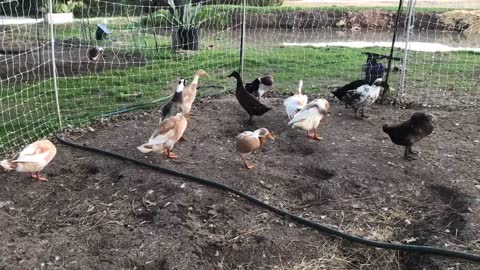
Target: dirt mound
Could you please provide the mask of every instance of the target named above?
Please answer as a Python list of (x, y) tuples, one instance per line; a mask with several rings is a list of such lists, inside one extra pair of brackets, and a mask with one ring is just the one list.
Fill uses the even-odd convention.
[(480, 11), (476, 10), (453, 10), (455, 11), (450, 11), (439, 15), (442, 20), (442, 23), (446, 25), (447, 30), (456, 31), (460, 32), (469, 37), (474, 37), (480, 35)]

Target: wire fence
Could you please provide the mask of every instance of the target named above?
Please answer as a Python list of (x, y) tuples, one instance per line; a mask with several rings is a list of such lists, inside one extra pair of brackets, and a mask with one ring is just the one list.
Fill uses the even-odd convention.
[[(224, 79), (234, 69), (240, 69), (241, 44), (243, 39), (243, 74), (246, 82), (267, 73), (274, 76), (276, 91), (286, 93), (294, 90), (298, 80), (304, 80), (304, 92), (325, 94), (339, 86), (365, 77), (366, 51), (389, 56), (398, 5), (379, 8), (357, 7), (323, 7), (305, 8), (273, 6), (238, 5), (227, 5), (209, 0), (168, 8), (168, 5), (129, 5), (111, 1), (86, 0), (75, 6), (59, 6), (57, 1), (10, 1), (0, 2), (0, 30), (1, 34), (0, 55), (0, 150), (2, 154), (69, 126), (79, 126), (100, 118), (140, 108), (153, 108), (171, 96), (178, 77), (191, 79), (197, 69), (205, 69), (212, 77), (201, 79), (200, 84), (213, 87), (203, 87), (199, 94), (211, 94), (233, 89), (233, 82)], [(403, 91), (405, 99), (426, 106), (458, 106), (462, 108), (474, 108), (478, 105), (480, 68), (479, 47), (479, 11), (465, 10), (417, 8), (413, 14), (413, 20), (408, 30), (408, 5), (415, 6), (415, 0), (404, 4), (399, 20), (397, 40), (389, 80), (391, 86)], [(96, 59), (89, 54), (93, 47), (104, 50)], [(404, 51), (407, 35), (410, 49)], [(400, 89), (403, 69), (405, 85)], [(400, 59), (409, 51), (405, 63)], [(51, 7), (54, 15), (47, 16)]]

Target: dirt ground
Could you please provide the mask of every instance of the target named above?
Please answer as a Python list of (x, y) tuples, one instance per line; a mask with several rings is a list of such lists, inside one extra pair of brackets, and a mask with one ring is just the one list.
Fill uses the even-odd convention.
[[(144, 57), (123, 51), (105, 51), (102, 57), (95, 61), (88, 61), (87, 54), (88, 46), (81, 46), (74, 40), (66, 40), (62, 42), (56, 42), (55, 47), (56, 64), (59, 77), (66, 77), (97, 73), (115, 69), (123, 69), (131, 67), (140, 67), (145, 65), (148, 61)], [(53, 76), (52, 68), (49, 62), (51, 58), (51, 48), (48, 44), (39, 49), (35, 49), (37, 46), (29, 41), (23, 41), (18, 44), (12, 43), (10, 47), (7, 41), (0, 50), (0, 64), (4, 65), (8, 68), (0, 68), (0, 78), (5, 83), (14, 83), (47, 79)]]
[[(320, 125), (322, 141), (309, 140), (303, 132), (287, 127), (281, 99), (270, 98), (265, 101), (275, 109), (256, 119), (255, 127), (244, 126), (243, 121), (248, 117), (232, 95), (218, 98), (205, 98), (197, 102), (183, 141), (174, 146), (179, 160), (167, 160), (162, 156), (145, 156), (135, 148), (145, 141), (157, 124), (159, 112), (131, 114), (94, 127), (95, 131), (69, 135), (76, 141), (224, 183), (296, 214), (369, 239), (444, 247), (478, 254), (480, 181), (479, 112), (432, 111), (438, 118), (438, 126), (432, 135), (413, 148), (421, 151), (420, 159), (413, 161), (402, 160), (403, 148), (393, 145), (381, 130), (381, 125), (408, 118), (413, 111), (379, 105), (367, 109), (368, 121), (355, 120), (351, 111), (332, 101), (331, 115)], [(51, 181), (40, 184), (21, 174), (1, 172), (0, 203), (0, 269), (266, 269), (480, 269), (479, 265), (470, 264), (459, 260), (367, 248), (328, 236), (280, 218), (233, 195), (114, 159), (58, 145), (58, 156), (44, 172)], [(252, 130), (258, 127), (268, 127), (277, 139), (267, 142), (265, 148), (249, 158), (258, 166), (250, 171), (245, 168), (235, 150), (235, 136), (245, 130)]]
[[(376, 7), (385, 6), (398, 6), (399, 1), (395, 0), (377, 0), (373, 1), (357, 0), (335, 0), (337, 1), (329, 0), (285, 0), (283, 6), (300, 6), (307, 7), (330, 6), (363, 6), (361, 7), (369, 6)], [(423, 0), (415, 3), (415, 7), (442, 8), (452, 8), (457, 9), (461, 8), (476, 9), (480, 8), (480, 4), (478, 1), (464, 0)]]

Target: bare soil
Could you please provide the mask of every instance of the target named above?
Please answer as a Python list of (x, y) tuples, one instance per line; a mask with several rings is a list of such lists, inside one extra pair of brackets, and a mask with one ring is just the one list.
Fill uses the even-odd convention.
[[(123, 51), (104, 51), (103, 55), (96, 61), (88, 61), (87, 54), (88, 46), (83, 46), (74, 39), (55, 43), (55, 52), (57, 72), (59, 77), (68, 77), (89, 74), (117, 69), (125, 69), (131, 67), (140, 67), (147, 64), (147, 60), (142, 56)], [(4, 82), (14, 83), (47, 79), (53, 76), (52, 66), (49, 61), (51, 60), (51, 48), (49, 45), (39, 46), (28, 40), (26, 41), (20, 41), (4, 42), (0, 55), (0, 63), (7, 68), (0, 68), (0, 79), (5, 80)]]
[[(320, 125), (322, 141), (309, 140), (303, 132), (287, 127), (281, 99), (270, 98), (265, 101), (275, 109), (256, 119), (255, 127), (243, 126), (247, 116), (232, 95), (219, 98), (205, 98), (197, 102), (183, 141), (174, 146), (179, 159), (170, 161), (159, 155), (145, 156), (136, 149), (151, 133), (158, 122), (159, 112), (131, 114), (96, 126), (94, 132), (70, 134), (70, 139), (173, 169), (216, 180), (243, 191), (269, 203), (297, 214), (359, 236), (383, 241), (430, 245), (478, 253), (479, 218), (478, 213), (480, 157), (479, 136), (479, 112), (432, 111), (438, 118), (438, 126), (432, 135), (413, 148), (422, 152), (417, 161), (402, 160), (403, 148), (393, 145), (381, 129), (382, 124), (407, 119), (413, 111), (386, 106), (376, 105), (365, 112), (371, 117), (365, 120), (354, 120), (353, 113), (332, 101), (331, 115)], [(477, 265), (458, 260), (368, 248), (325, 235), (280, 218), (233, 195), (175, 177), (102, 156), (58, 145), (58, 156), (44, 172), (50, 182), (38, 183), (21, 174), (1, 172), (0, 203), (0, 269), (305, 269), (480, 269)], [(267, 127), (277, 138), (249, 158), (258, 166), (252, 170), (245, 169), (235, 150), (235, 135), (245, 130), (252, 130), (258, 127)]]

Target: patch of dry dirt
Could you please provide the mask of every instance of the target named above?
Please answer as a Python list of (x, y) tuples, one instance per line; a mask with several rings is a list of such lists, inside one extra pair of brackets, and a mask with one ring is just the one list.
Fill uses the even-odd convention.
[[(140, 67), (147, 64), (147, 60), (142, 56), (133, 54), (123, 51), (104, 51), (103, 56), (94, 62), (87, 59), (87, 51), (89, 47), (63, 42), (56, 42), (55, 52), (58, 77), (68, 77), (107, 71), (117, 69), (125, 69), (131, 67)], [(49, 63), (51, 56), (51, 49), (49, 45), (35, 49), (38, 45), (34, 44), (28, 43), (18, 44), (12, 43), (10, 48), (8, 44), (3, 44), (3, 51), (0, 51), (0, 63), (7, 68), (0, 68), (0, 79), (4, 80), (4, 83), (14, 83), (29, 81), (44, 80), (53, 77), (52, 67)]]
[[(115, 120), (75, 140), (181, 171), (217, 180), (291, 212), (370, 239), (431, 245), (478, 253), (478, 211), (480, 158), (478, 112), (432, 111), (438, 118), (439, 125), (432, 135), (413, 148), (421, 151), (421, 158), (413, 163), (402, 159), (403, 149), (392, 144), (381, 130), (382, 124), (408, 118), (413, 111), (377, 105), (365, 112), (372, 117), (365, 121), (354, 120), (353, 112), (333, 103), (331, 115), (321, 126), (321, 136), (325, 139), (319, 142), (307, 139), (304, 133), (286, 126), (287, 119), (280, 99), (271, 98), (266, 101), (275, 109), (256, 119), (255, 127), (245, 127), (242, 122), (248, 118), (233, 96), (206, 98), (197, 103), (183, 141), (174, 146), (179, 160), (167, 160), (162, 156), (145, 156), (136, 149), (151, 133), (158, 122), (159, 112), (130, 115)], [(455, 260), (367, 248), (321, 234), (275, 216), (232, 195), (121, 161), (59, 145), (58, 156), (44, 172), (51, 180), (47, 183), (37, 183), (21, 174), (1, 172), (0, 202), (0, 255), (0, 269), (286, 269), (478, 269), (478, 266)], [(234, 135), (256, 127), (268, 127), (274, 134), (277, 140), (268, 141), (265, 148), (249, 158), (258, 166), (253, 171), (246, 170), (235, 150)]]

